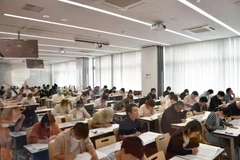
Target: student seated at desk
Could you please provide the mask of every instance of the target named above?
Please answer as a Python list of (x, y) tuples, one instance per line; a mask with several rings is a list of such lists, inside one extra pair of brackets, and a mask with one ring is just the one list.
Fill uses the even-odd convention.
[(108, 89), (104, 90), (104, 92), (102, 93), (102, 97), (104, 94), (105, 96), (109, 96), (109, 90)]
[(147, 96), (151, 98), (152, 99), (156, 99), (156, 89), (155, 88), (151, 88), (151, 90), (149, 94)]
[(236, 119), (240, 119), (240, 101), (235, 101), (237, 102), (231, 103), (229, 106), (228, 104), (229, 111), (230, 109), (231, 118)]
[(94, 105), (94, 109), (102, 108), (106, 108), (107, 106), (107, 102), (108, 96), (104, 95), (103, 96), (95, 100)]
[(164, 97), (170, 94), (171, 90), (171, 87), (169, 85), (163, 93), (163, 97)]
[(89, 118), (91, 117), (84, 107), (84, 104), (82, 99), (81, 98), (78, 102), (77, 100), (76, 108), (71, 111), (72, 119), (78, 121), (82, 121), (86, 119), (84, 118)]
[(198, 92), (197, 91), (193, 91), (192, 94), (185, 97), (184, 98), (184, 104), (189, 107), (190, 107), (194, 104), (197, 103), (196, 98), (198, 96)]
[(222, 103), (222, 100), (225, 94), (223, 91), (220, 91), (217, 93), (218, 94), (212, 97), (210, 102), (209, 111), (213, 111), (212, 112), (216, 109), (214, 108), (221, 107), (225, 106), (226, 105)]
[(58, 125), (54, 123), (56, 122), (54, 116), (50, 113), (46, 113), (42, 118), (40, 122), (38, 122), (33, 126), (32, 131), (29, 137), (29, 142), (30, 144), (37, 143), (48, 143), (58, 135), (61, 131), (58, 126)]
[(228, 127), (233, 128), (237, 128), (232, 125), (233, 124), (227, 123), (223, 120), (223, 119), (230, 116), (230, 112), (228, 108), (224, 107), (217, 107), (219, 108), (215, 108), (215, 111), (210, 113), (206, 121), (206, 125), (205, 123), (206, 128), (205, 133), (207, 141), (211, 143), (219, 145), (225, 148), (228, 156), (230, 156), (230, 143), (228, 139), (226, 139), (214, 136), (213, 132), (216, 130), (224, 130)]
[(155, 105), (155, 101), (153, 99), (149, 99), (151, 100), (146, 101), (146, 103), (141, 106), (140, 107), (139, 112), (139, 116), (142, 117), (149, 117), (155, 114), (155, 110), (154, 109)]
[(141, 131), (141, 124), (139, 118), (138, 120), (139, 115), (138, 112), (138, 108), (136, 104), (130, 104), (126, 107), (126, 111), (127, 117), (120, 123), (119, 130), (119, 139), (122, 140), (128, 137), (132, 137), (139, 136)]
[(124, 100), (118, 102), (114, 104), (114, 109), (113, 107), (114, 113), (120, 112), (124, 112), (126, 110), (126, 106), (129, 104), (129, 100), (130, 99), (127, 98), (123, 99)]
[(96, 112), (93, 116), (92, 123), (93, 128), (104, 128), (109, 127), (113, 124), (110, 123), (113, 121), (114, 111), (113, 112), (112, 108), (107, 108), (101, 111)]
[(36, 104), (36, 100), (32, 93), (27, 94), (27, 97), (23, 98), (21, 102), (23, 105), (35, 105)]
[(21, 93), (23, 94), (18, 95), (16, 99), (13, 101), (11, 102), (14, 103), (21, 103), (24, 97), (25, 98), (26, 97), (26, 93)]
[(134, 104), (134, 102), (133, 95), (128, 95), (127, 97), (129, 100), (129, 104)]
[(15, 132), (21, 131), (25, 131), (30, 127), (31, 127), (36, 123), (38, 122), (38, 118), (35, 112), (35, 110), (30, 107), (27, 107), (22, 113), (22, 114), (21, 118), (17, 121), (14, 128), (15, 128)]
[(172, 105), (172, 106), (168, 108), (163, 112), (161, 124), (162, 132), (165, 133), (169, 133), (171, 135), (173, 134), (175, 130), (171, 127), (172, 122), (173, 123), (185, 123), (186, 121), (186, 119), (182, 119), (181, 115), (181, 111), (184, 110), (185, 107), (183, 102), (181, 101), (177, 101), (177, 102)]
[(59, 91), (58, 90), (58, 94), (54, 94), (52, 98), (52, 101), (55, 102), (60, 102), (64, 99), (64, 95)]
[(195, 120), (191, 121), (184, 127), (178, 130), (172, 135), (169, 143), (167, 149), (166, 158), (169, 159), (177, 155), (183, 155), (192, 154), (196, 155), (198, 152), (199, 141), (198, 140), (196, 137), (200, 134), (201, 130), (201, 125), (199, 121)]
[(227, 103), (233, 103), (235, 100), (235, 94), (231, 88), (227, 88), (226, 91), (226, 93), (223, 99), (223, 101), (225, 101)]
[(196, 103), (192, 106), (192, 110), (194, 115), (198, 115), (205, 114), (205, 111), (207, 111), (207, 107), (206, 104), (208, 101), (206, 97), (201, 97), (198, 103)]
[(95, 86), (94, 89), (93, 91), (92, 89), (92, 91), (94, 95), (98, 95), (99, 93), (100, 86), (99, 88), (99, 86)]
[(68, 100), (64, 99), (61, 101), (61, 103), (55, 105), (53, 113), (55, 116), (63, 115), (68, 114), (70, 114), (70, 109), (68, 107)]
[(169, 108), (170, 106), (178, 101), (178, 97), (176, 95), (172, 95), (169, 100), (167, 100), (164, 107), (165, 107), (165, 109)]
[(97, 155), (94, 147), (93, 144), (88, 136), (89, 132), (89, 129), (82, 123), (77, 123), (73, 128), (69, 129), (66, 130), (60, 133), (56, 138), (54, 143), (53, 154), (54, 157), (52, 158), (59, 160), (74, 160), (77, 155), (82, 153), (85, 152), (90, 152), (88, 153), (92, 156), (91, 160), (98, 160), (98, 156)]
[(111, 153), (107, 156), (99, 160), (147, 160), (147, 159), (144, 153), (144, 148), (142, 140), (138, 137), (128, 137), (124, 139), (121, 145), (121, 149), (119, 151)]
[(189, 90), (188, 89), (184, 89), (184, 90), (180, 95), (181, 100), (184, 100), (185, 97), (189, 95)]
[(88, 96), (86, 92), (83, 92), (78, 100), (82, 99), (83, 103), (86, 104), (88, 103)]
[(125, 98), (125, 88), (121, 88), (119, 91), (119, 95), (123, 95)]

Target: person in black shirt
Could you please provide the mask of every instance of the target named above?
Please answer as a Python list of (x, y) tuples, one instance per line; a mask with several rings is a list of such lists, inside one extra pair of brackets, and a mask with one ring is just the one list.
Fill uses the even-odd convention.
[(187, 121), (184, 119), (182, 119), (181, 115), (181, 111), (184, 110), (185, 107), (183, 102), (181, 101), (177, 101), (176, 103), (172, 104), (172, 106), (166, 109), (163, 114), (162, 116), (161, 127), (163, 133), (169, 133), (171, 136), (175, 130), (171, 127), (171, 124), (174, 123), (183, 123)]
[(212, 97), (210, 102), (209, 111), (213, 112), (215, 109), (215, 108), (220, 107), (226, 105), (222, 103), (222, 100), (225, 94), (223, 91), (219, 91), (218, 94)]
[(4, 97), (3, 96), (6, 91), (4, 90), (4, 86), (1, 86), (0, 93), (0, 97)]
[(236, 119), (240, 119), (240, 101), (237, 101), (228, 105), (229, 111), (230, 109), (231, 118)]
[(138, 108), (136, 104), (129, 104), (126, 108), (126, 112), (128, 116), (120, 123), (119, 130), (119, 139), (122, 140), (128, 137), (130, 137), (139, 136), (141, 131), (141, 124), (139, 119), (137, 118), (139, 117), (138, 112)]
[(192, 107), (193, 114), (196, 115), (204, 114), (207, 109), (206, 104), (208, 101), (206, 97), (201, 97), (198, 103), (195, 103)]
[(180, 95), (181, 100), (182, 100), (186, 97), (185, 96), (189, 95), (189, 90), (187, 89), (185, 89)]
[(167, 148), (166, 159), (170, 159), (173, 157), (177, 155), (183, 155), (192, 154), (196, 155), (198, 152), (199, 142), (197, 138), (196, 137), (200, 134), (201, 130), (201, 123), (196, 120), (192, 120), (194, 121), (190, 121), (182, 130), (182, 128), (175, 132), (171, 138)]
[(169, 85), (163, 93), (163, 97), (165, 97), (165, 96), (170, 94), (171, 90), (171, 87)]

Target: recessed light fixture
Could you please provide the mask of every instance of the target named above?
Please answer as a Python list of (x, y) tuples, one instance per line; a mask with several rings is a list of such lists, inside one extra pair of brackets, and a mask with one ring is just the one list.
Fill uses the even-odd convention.
[(240, 32), (239, 32), (236, 30), (232, 28), (226, 24), (214, 17), (201, 9), (191, 3), (186, 0), (177, 0), (180, 2), (194, 10), (208, 18), (221, 25), (231, 31), (237, 34), (238, 35), (240, 35)]
[[(76, 6), (92, 10), (106, 14), (120, 18), (131, 21), (142, 24), (146, 25), (151, 27), (153, 25), (150, 23), (142, 21), (132, 18), (120, 15), (121, 14), (118, 14), (111, 12), (101, 9), (90, 6), (76, 2), (75, 2), (68, 0), (58, 0), (58, 1), (62, 2)], [(182, 36), (192, 39), (197, 39), (195, 38), (181, 33), (168, 29), (168, 33), (170, 31), (172, 33)]]
[(49, 21), (43, 20), (32, 18), (21, 16), (9, 14), (4, 13), (6, 14), (3, 15), (10, 17), (21, 19), (33, 21), (38, 22), (50, 24), (61, 26), (72, 28), (80, 29), (94, 32), (107, 34), (110, 35), (122, 37), (132, 39), (154, 43), (164, 45), (169, 45), (169, 44), (157, 41), (150, 40), (142, 38), (135, 37), (121, 34), (111, 32), (100, 30), (89, 28), (88, 28), (77, 26), (66, 24), (60, 23)]
[(49, 18), (51, 16), (47, 15), (43, 15), (44, 18)]
[[(51, 50), (39, 49), (39, 52), (48, 52), (55, 53), (59, 53), (59, 50)], [(68, 54), (78, 54), (76, 55), (83, 54), (87, 54), (87, 55), (90, 53), (76, 52), (71, 52), (67, 51)], [(91, 53), (91, 55), (102, 55), (100, 54), (95, 54)]]
[(66, 19), (60, 19), (65, 22), (69, 20)]
[(174, 30), (165, 29), (165, 31), (173, 33), (179, 35), (192, 39), (197, 41), (201, 41), (201, 40), (187, 35), (177, 32), (173, 31)]

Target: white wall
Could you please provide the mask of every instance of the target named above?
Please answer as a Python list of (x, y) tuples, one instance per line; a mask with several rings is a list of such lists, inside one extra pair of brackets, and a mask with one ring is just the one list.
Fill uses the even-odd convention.
[(2, 85), (6, 84), (20, 86), (26, 83), (31, 86), (38, 86), (44, 84), (51, 84), (51, 66), (45, 64), (45, 68), (43, 69), (27, 69), (26, 64), (16, 64), (4, 63), (0, 63), (0, 85)]
[[(151, 46), (153, 47), (144, 48), (143, 47), (141, 51), (142, 71), (142, 95), (145, 96), (150, 92), (151, 88), (156, 88), (157, 90), (158, 85), (157, 78), (158, 80), (157, 73), (157, 46)], [(148, 78), (147, 76), (146, 78), (146, 74), (149, 74)]]

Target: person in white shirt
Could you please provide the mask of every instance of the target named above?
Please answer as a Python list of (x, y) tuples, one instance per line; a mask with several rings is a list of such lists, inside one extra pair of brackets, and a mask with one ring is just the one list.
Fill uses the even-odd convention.
[(178, 101), (178, 97), (176, 95), (172, 95), (170, 99), (166, 101), (165, 105), (165, 109), (166, 109), (176, 102)]
[(61, 115), (70, 114), (70, 109), (68, 107), (68, 103), (69, 105), (68, 100), (64, 99), (61, 101), (61, 103), (55, 105), (53, 115), (57, 116)]
[(32, 93), (30, 93), (26, 96), (28, 97), (23, 98), (21, 102), (22, 104), (35, 105), (36, 104), (36, 100)]
[(171, 95), (172, 96), (176, 94), (174, 92), (170, 92), (169, 94), (164, 97), (166, 101), (171, 99)]
[(207, 90), (209, 91), (205, 91), (199, 96), (199, 100), (201, 97), (206, 97), (208, 100), (209, 101), (211, 97), (210, 97), (213, 93), (214, 91), (211, 89)]
[(76, 108), (71, 111), (71, 114), (72, 120), (83, 121), (86, 119), (84, 118), (89, 118), (91, 117), (84, 107), (84, 104), (82, 99), (81, 99), (77, 102), (76, 107)]
[(139, 112), (139, 116), (142, 117), (149, 117), (155, 114), (155, 110), (154, 109), (155, 105), (155, 101), (151, 99), (147, 101), (146, 102), (146, 103), (141, 106), (140, 107)]
[(24, 88), (23, 93), (25, 93), (27, 96), (30, 92), (31, 93), (33, 92), (30, 90), (28, 85), (26, 85), (25, 90)]
[(102, 108), (106, 108), (107, 106), (107, 102), (108, 96), (104, 95), (103, 96), (95, 100), (94, 105), (94, 109)]
[(59, 91), (58, 90), (58, 94), (53, 95), (52, 100), (54, 102), (60, 102), (64, 99), (64, 95)]

